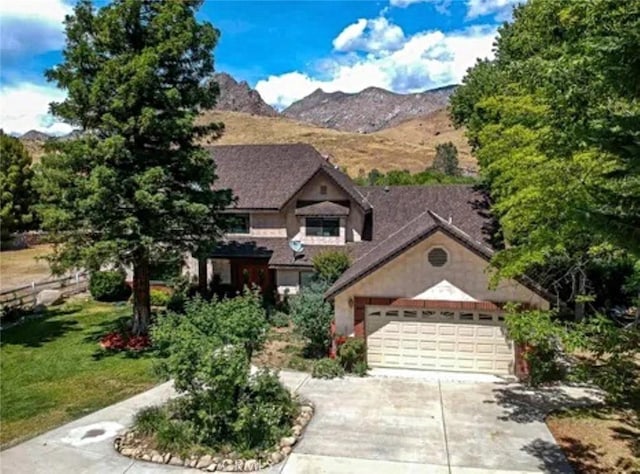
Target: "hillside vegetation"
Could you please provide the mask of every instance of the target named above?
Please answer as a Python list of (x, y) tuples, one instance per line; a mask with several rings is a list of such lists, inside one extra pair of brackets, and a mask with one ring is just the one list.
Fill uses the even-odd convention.
[(435, 156), (435, 145), (451, 140), (458, 147), (460, 167), (476, 171), (476, 163), (471, 154), (462, 130), (453, 129), (445, 111), (441, 110), (423, 119), (413, 119), (394, 127), (377, 132), (365, 134), (338, 131), (301, 123), (287, 118), (257, 116), (244, 113), (221, 111), (203, 113), (202, 121), (223, 121), (226, 129), (221, 139), (206, 143), (219, 145), (228, 144), (284, 143), (302, 142), (311, 144), (324, 154), (330, 155), (333, 162), (345, 169), (353, 176), (376, 168), (381, 171), (400, 170), (404, 169), (414, 172), (421, 171), (430, 166)]

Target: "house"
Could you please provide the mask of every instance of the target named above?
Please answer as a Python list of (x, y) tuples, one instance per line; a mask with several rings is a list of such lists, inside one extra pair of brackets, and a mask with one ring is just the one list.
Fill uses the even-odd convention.
[[(238, 290), (246, 283), (256, 283), (265, 290), (274, 289), (281, 295), (295, 293), (305, 285), (312, 273), (312, 257), (327, 249), (341, 249), (351, 254), (352, 265), (325, 294), (335, 304), (335, 323), (338, 334), (366, 337), (368, 362), (370, 366), (509, 374), (515, 371), (515, 350), (503, 327), (504, 304), (516, 301), (533, 308), (549, 308), (550, 296), (528, 279), (505, 281), (491, 289), (487, 267), (493, 251), (491, 240), (493, 223), (488, 215), (486, 197), (468, 185), (424, 186), (359, 187), (308, 144), (219, 146), (211, 148), (217, 167), (217, 188), (231, 188), (238, 199), (231, 211), (236, 217), (237, 227), (211, 252), (207, 261), (209, 277)], [(301, 242), (302, 251), (295, 252), (288, 246), (291, 241)]]

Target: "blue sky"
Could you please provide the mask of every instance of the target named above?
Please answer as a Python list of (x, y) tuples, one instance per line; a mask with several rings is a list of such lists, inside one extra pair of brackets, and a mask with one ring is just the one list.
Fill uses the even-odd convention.
[[(278, 1), (207, 0), (198, 14), (200, 18), (211, 22), (221, 30), (222, 36), (215, 52), (216, 70), (231, 73), (237, 80), (245, 80), (261, 94), (264, 100), (280, 109), (320, 88), (328, 92), (335, 91), (356, 92), (370, 86), (381, 87), (403, 93), (414, 92), (460, 82), (466, 69), (479, 57), (490, 57), (496, 28), (509, 18), (512, 6), (520, 0), (446, 0), (324, 1)], [(5, 0), (0, 5), (0, 125), (7, 133), (23, 133), (33, 128), (55, 134), (67, 133), (70, 127), (47, 115), (47, 103), (64, 98), (65, 93), (45, 81), (42, 71), (60, 61), (64, 38), (61, 22), (73, 3), (65, 0)]]

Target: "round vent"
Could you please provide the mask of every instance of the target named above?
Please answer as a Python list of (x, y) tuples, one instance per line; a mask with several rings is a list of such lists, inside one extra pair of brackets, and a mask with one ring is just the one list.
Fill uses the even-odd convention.
[(428, 254), (428, 260), (430, 264), (434, 267), (442, 267), (447, 263), (448, 257), (447, 253), (444, 249), (440, 248), (435, 248), (430, 250)]

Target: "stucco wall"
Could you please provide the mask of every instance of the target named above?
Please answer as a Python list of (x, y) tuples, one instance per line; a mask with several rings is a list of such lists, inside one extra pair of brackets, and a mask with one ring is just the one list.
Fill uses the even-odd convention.
[[(489, 289), (489, 275), (485, 271), (487, 264), (485, 260), (442, 233), (438, 232), (415, 246), (336, 296), (334, 301), (337, 331), (342, 334), (348, 335), (353, 333), (353, 308), (349, 306), (349, 298), (357, 296), (401, 297), (412, 298), (445, 279), (474, 298), (482, 301), (505, 302), (513, 301), (524, 302), (536, 307), (549, 308), (549, 303), (526, 287), (514, 281), (504, 281), (494, 290)], [(449, 256), (447, 264), (440, 268), (432, 267), (427, 260), (427, 253), (433, 246), (440, 246), (447, 251)]]

